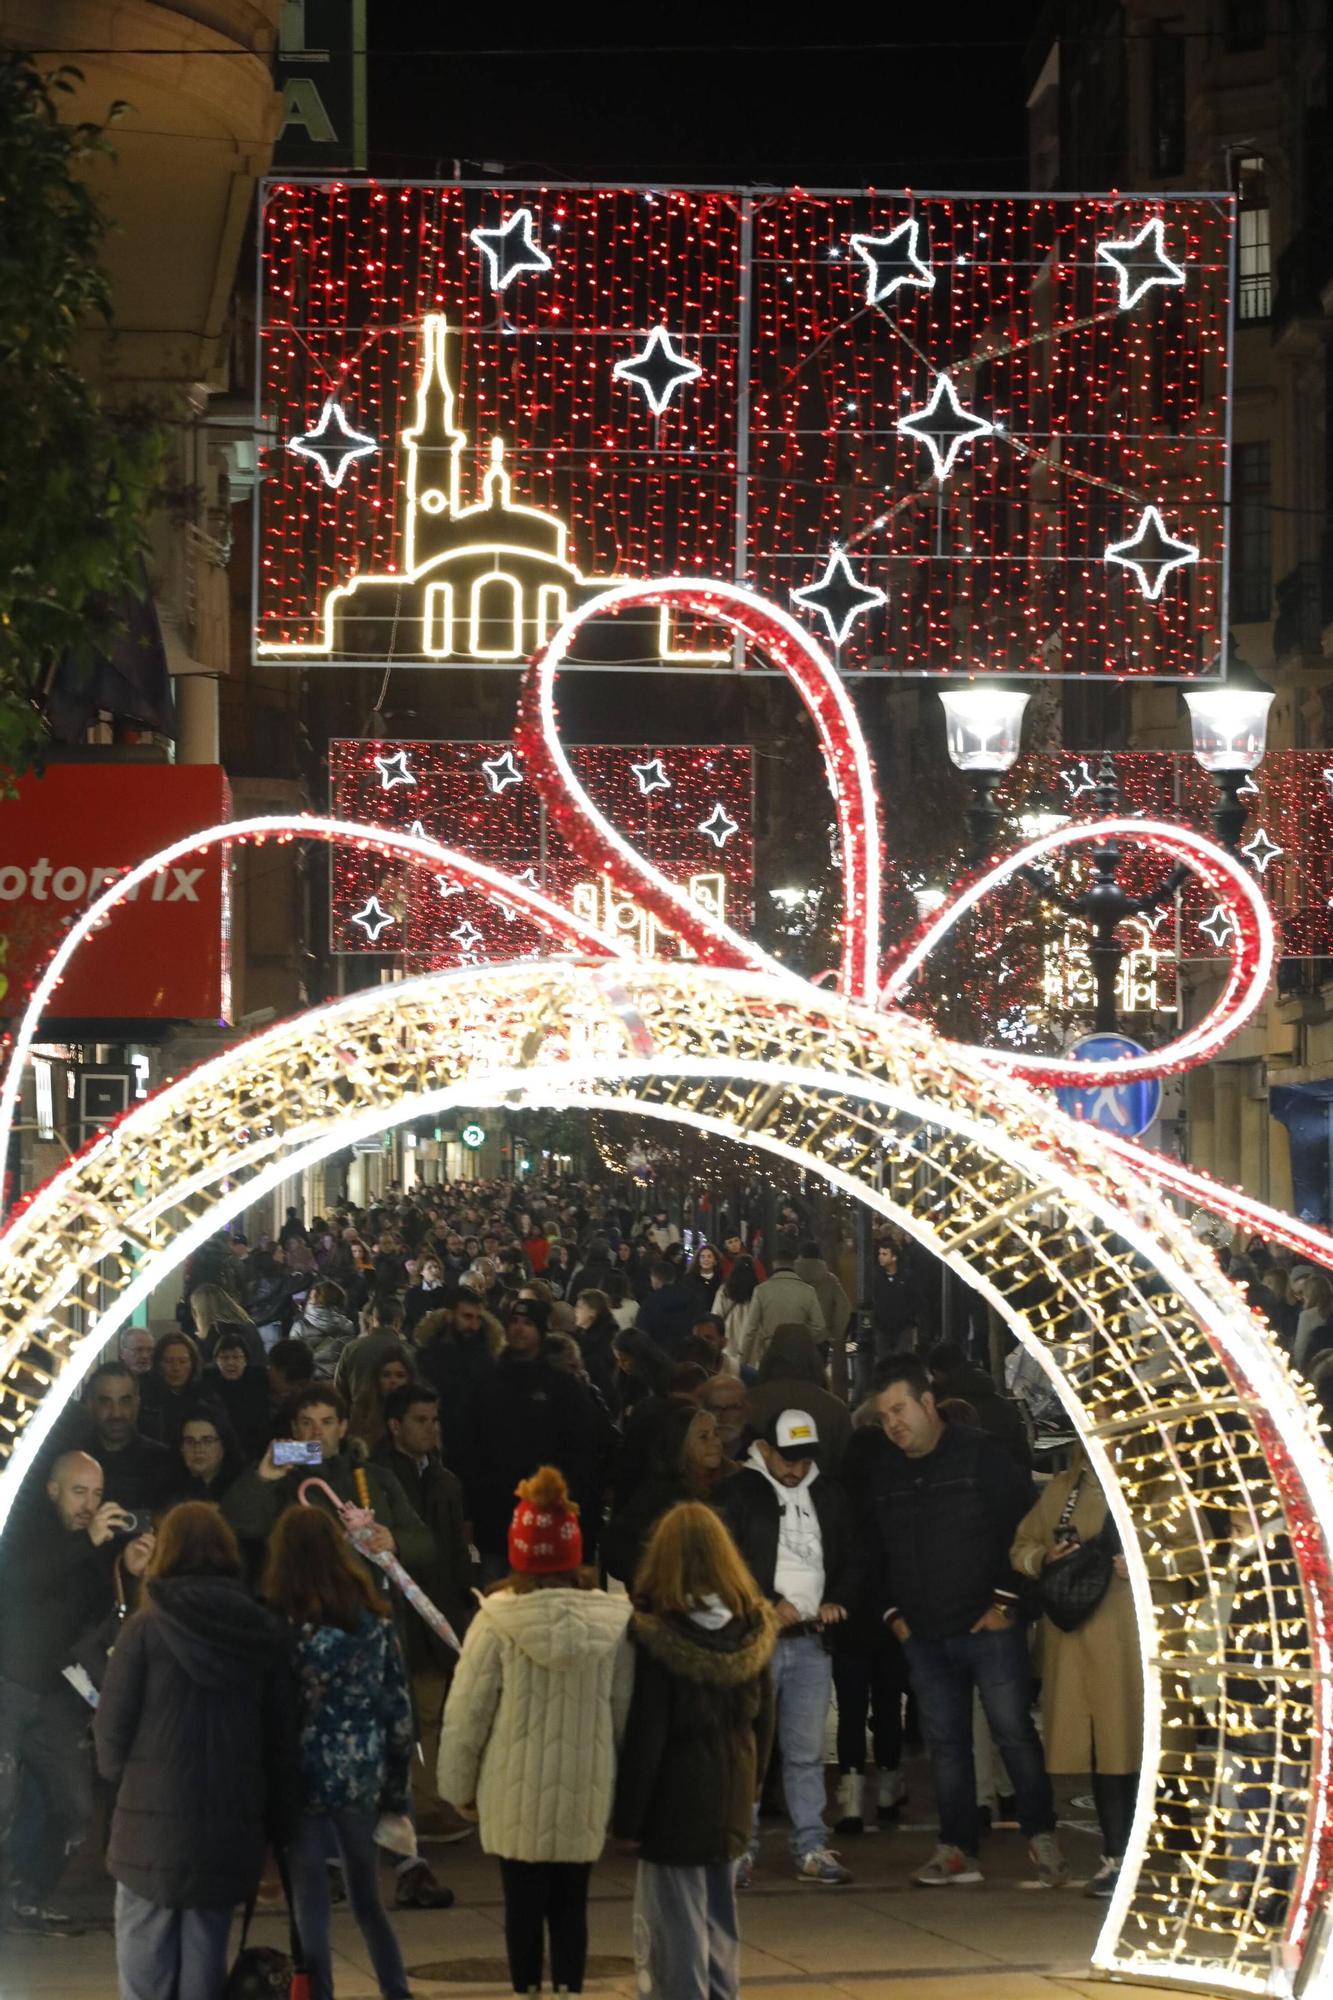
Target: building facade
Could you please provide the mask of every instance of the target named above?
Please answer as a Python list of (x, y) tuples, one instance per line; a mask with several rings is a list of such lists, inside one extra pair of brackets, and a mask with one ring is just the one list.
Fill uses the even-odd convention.
[[(1320, 749), (1333, 743), (1333, 168), (1327, 85), (1330, 10), (1326, 0), (1052, 0), (1030, 51), (1029, 171), (1034, 188), (1230, 191), (1238, 203), (1231, 424), (1229, 651), (1275, 690), (1269, 748)], [(1325, 959), (1283, 959), (1275, 992), (1261, 1017), (1209, 1068), (1191, 1073), (1186, 1086), (1186, 1148), (1192, 1163), (1273, 1202), (1330, 1220), (1333, 1197), (1333, 964)], [(1126, 691), (1121, 715), (1104, 717), (1109, 739), (1145, 749), (1188, 748), (1178, 690), (1164, 687)], [(1212, 998), (1216, 982), (1185, 971), (1185, 1005), (1195, 1014)]]

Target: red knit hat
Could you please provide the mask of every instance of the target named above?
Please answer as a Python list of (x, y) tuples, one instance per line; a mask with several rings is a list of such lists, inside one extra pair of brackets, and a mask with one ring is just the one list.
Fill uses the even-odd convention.
[(580, 1568), (584, 1557), (578, 1505), (571, 1501), (563, 1475), (553, 1466), (544, 1466), (516, 1488), (520, 1503), (512, 1518), (508, 1540), (509, 1561), (512, 1572), (537, 1575), (562, 1573)]

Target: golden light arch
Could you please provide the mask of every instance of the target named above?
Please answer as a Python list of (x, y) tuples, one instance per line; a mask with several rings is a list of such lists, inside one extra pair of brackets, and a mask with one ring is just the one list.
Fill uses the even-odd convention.
[(196, 1243), (281, 1180), (367, 1134), (453, 1103), (569, 1104), (655, 1115), (757, 1145), (800, 1163), (890, 1217), (981, 1291), (1050, 1372), (1102, 1476), (1130, 1558), (1147, 1684), (1144, 1778), (1130, 1853), (1093, 1959), (1114, 1973), (1240, 1992), (1323, 1992), (1329, 1981), (1323, 1902), (1328, 1859), (1329, 1638), (1328, 1541), (1333, 1485), (1312, 1416), (1262, 1326), (1154, 1189), (1040, 1097), (904, 1016), (875, 1014), (804, 987), (688, 964), (558, 960), (437, 975), (359, 994), (256, 1036), (161, 1091), (38, 1191), (0, 1242), (0, 1524), (61, 1405), (119, 1325)]

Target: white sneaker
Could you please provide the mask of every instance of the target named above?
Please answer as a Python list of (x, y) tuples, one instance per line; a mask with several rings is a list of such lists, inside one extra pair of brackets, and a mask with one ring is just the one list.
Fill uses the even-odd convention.
[(817, 1883), (828, 1886), (841, 1886), (851, 1883), (853, 1879), (851, 1872), (840, 1864), (834, 1852), (825, 1848), (807, 1853), (798, 1860), (796, 1870), (797, 1880)]
[(835, 1798), (835, 1830), (841, 1834), (859, 1834), (864, 1830), (863, 1804), (866, 1781), (863, 1773), (849, 1770), (839, 1778)]
[(888, 1770), (880, 1769), (877, 1774), (877, 1793), (878, 1815), (881, 1820), (896, 1816), (906, 1801), (907, 1789), (905, 1777), (900, 1768)]

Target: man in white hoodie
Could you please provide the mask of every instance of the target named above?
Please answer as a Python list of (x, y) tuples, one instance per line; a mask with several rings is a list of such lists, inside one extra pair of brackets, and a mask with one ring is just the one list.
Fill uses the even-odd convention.
[[(772, 1665), (784, 1789), (791, 1826), (791, 1847), (799, 1880), (832, 1887), (852, 1880), (830, 1849), (823, 1815), (826, 1799), (823, 1751), (832, 1687), (832, 1662), (823, 1642), (826, 1629), (844, 1620), (861, 1587), (850, 1508), (839, 1486), (820, 1475), (816, 1462), (819, 1440), (814, 1419), (805, 1410), (785, 1409), (775, 1415), (752, 1446), (741, 1472), (722, 1486), (715, 1504), (758, 1585), (775, 1607), (780, 1634)], [(749, 1852), (738, 1865), (737, 1886), (747, 1887), (758, 1846), (757, 1826)]]

